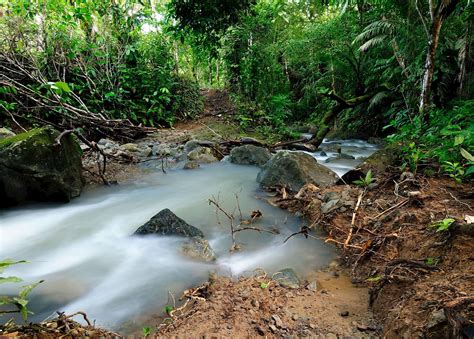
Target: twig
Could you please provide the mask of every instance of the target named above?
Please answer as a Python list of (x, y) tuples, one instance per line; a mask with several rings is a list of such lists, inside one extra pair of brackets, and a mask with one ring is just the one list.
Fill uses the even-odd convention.
[(354, 211), (352, 215), (351, 226), (349, 233), (344, 243), (344, 248), (346, 248), (349, 244), (351, 240), (353, 232), (355, 227), (355, 223), (357, 212), (359, 208), (363, 197), (366, 191), (365, 192), (365, 188), (359, 195), (358, 198)]
[(384, 211), (373, 217), (369, 217), (369, 220), (373, 220), (377, 219), (388, 212), (395, 209), (400, 207), (406, 204), (410, 199), (406, 199), (389, 208)]
[(449, 194), (454, 200), (460, 204), (466, 206), (469, 210), (473, 210), (472, 209), (470, 205), (466, 203), (461, 201), (457, 198), (451, 193), (444, 188), (442, 188), (442, 190)]

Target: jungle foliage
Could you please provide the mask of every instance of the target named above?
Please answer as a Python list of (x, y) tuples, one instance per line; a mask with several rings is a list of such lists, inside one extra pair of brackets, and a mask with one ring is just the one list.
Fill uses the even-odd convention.
[(470, 0), (247, 0), (243, 1), (193, 0), (116, 0), (112, 1), (80, 0), (12, 0), (0, 5), (0, 110), (5, 120), (15, 117), (39, 123), (52, 122), (64, 127), (71, 125), (95, 129), (106, 120), (109, 127), (119, 122), (147, 126), (167, 126), (178, 120), (199, 116), (203, 107), (199, 88), (230, 88), (238, 110), (235, 119), (245, 129), (258, 129), (269, 136), (296, 137), (296, 130), (312, 128), (316, 133), (313, 143), (317, 145), (330, 129), (333, 136), (350, 137), (390, 136), (390, 141), (404, 143), (407, 166), (418, 167), (418, 163), (439, 163), (442, 169), (459, 173), (458, 164), (466, 177), (471, 172), (472, 134), (473, 5)]

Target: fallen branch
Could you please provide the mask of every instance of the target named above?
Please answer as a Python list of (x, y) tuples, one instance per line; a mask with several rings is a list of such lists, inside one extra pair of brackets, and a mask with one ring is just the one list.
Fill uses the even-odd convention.
[(355, 223), (357, 212), (359, 208), (362, 201), (362, 199), (366, 191), (365, 192), (365, 188), (359, 195), (358, 198), (354, 211), (352, 215), (351, 226), (349, 233), (344, 243), (344, 248), (346, 248), (349, 244), (351, 240), (353, 232), (355, 228)]

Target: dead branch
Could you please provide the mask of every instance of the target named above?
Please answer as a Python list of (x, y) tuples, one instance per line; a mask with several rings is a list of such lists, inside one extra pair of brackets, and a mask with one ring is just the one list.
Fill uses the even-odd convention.
[(355, 228), (355, 223), (357, 212), (359, 208), (362, 201), (362, 199), (366, 191), (364, 190), (359, 194), (358, 198), (354, 211), (352, 215), (351, 226), (349, 233), (344, 243), (344, 248), (346, 248), (349, 244), (351, 240), (353, 232)]

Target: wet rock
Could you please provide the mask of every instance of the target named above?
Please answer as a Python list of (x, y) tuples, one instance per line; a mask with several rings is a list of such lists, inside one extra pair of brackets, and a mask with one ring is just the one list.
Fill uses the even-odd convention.
[(321, 151), (320, 154), (320, 156), (327, 156), (327, 153), (323, 151)]
[(183, 169), (196, 169), (200, 167), (200, 164), (198, 162), (194, 161), (188, 161), (188, 163), (187, 161), (183, 167)]
[(251, 145), (246, 145), (233, 148), (230, 154), (230, 160), (232, 163), (246, 165), (251, 165), (262, 166), (266, 164), (271, 157), (271, 153), (265, 148), (253, 145), (249, 144)]
[(15, 133), (6, 128), (2, 127), (1, 129), (0, 127), (0, 140), (6, 138), (12, 137), (16, 135)]
[(344, 159), (351, 160), (355, 159), (355, 157), (349, 154), (344, 153), (340, 153), (337, 157), (336, 159)]
[(281, 286), (293, 289), (299, 288), (301, 282), (300, 281), (296, 273), (293, 269), (289, 268), (284, 268), (286, 269), (279, 270), (274, 276), (274, 280), (276, 280)]
[(213, 154), (211, 148), (205, 147), (201, 147), (201, 146), (196, 148), (192, 151), (187, 154), (188, 159), (192, 161), (195, 161), (201, 163), (208, 163), (217, 162), (218, 160)]
[(337, 181), (338, 177), (335, 173), (322, 165), (317, 163), (316, 159), (306, 153), (298, 152), (292, 152), (282, 151), (273, 156), (264, 166), (257, 176), (257, 180), (262, 187), (271, 187), (279, 185), (285, 185), (293, 191), (297, 191), (302, 188), (305, 184), (311, 183), (321, 188), (324, 188), (333, 185)]
[(180, 236), (189, 237), (204, 237), (203, 232), (197, 228), (187, 223), (182, 219), (177, 216), (172, 212), (168, 209), (164, 209), (154, 216), (146, 223), (137, 229), (134, 234), (139, 235), (155, 234), (160, 235)]
[(400, 146), (394, 144), (386, 146), (382, 149), (374, 153), (369, 157), (361, 164), (356, 168), (364, 173), (364, 176), (370, 169), (374, 175), (379, 175), (385, 172), (386, 168), (390, 166), (395, 166), (400, 157)]
[(306, 288), (310, 291), (315, 292), (317, 292), (321, 287), (319, 283), (317, 283), (319, 282), (315, 280), (313, 281), (312, 281), (308, 284)]
[(193, 259), (209, 262), (215, 261), (217, 257), (214, 251), (210, 246), (207, 240), (201, 238), (193, 237), (186, 240), (181, 247), (181, 252), (185, 255)]
[(75, 136), (71, 134), (62, 137), (60, 144), (56, 145), (56, 139), (60, 133), (51, 127), (36, 129), (0, 140), (0, 207), (12, 206), (27, 200), (42, 201), (68, 201), (80, 195), (83, 185), (81, 157), (82, 152)]
[(328, 152), (332, 152), (341, 153), (341, 145), (338, 143), (330, 143), (326, 144), (321, 144), (318, 148), (322, 151)]

